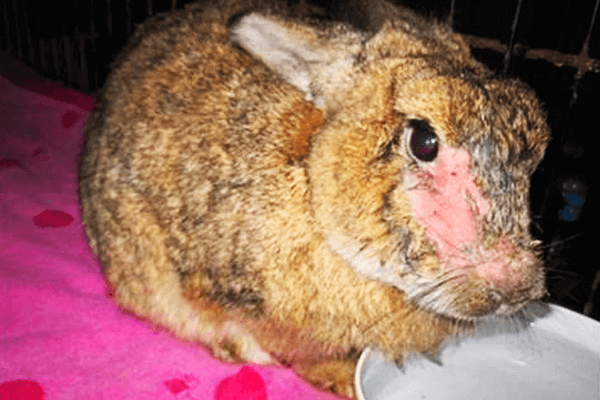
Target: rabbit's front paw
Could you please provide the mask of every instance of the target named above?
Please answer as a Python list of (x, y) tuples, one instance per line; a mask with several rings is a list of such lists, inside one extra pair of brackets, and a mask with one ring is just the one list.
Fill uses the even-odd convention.
[(356, 364), (356, 360), (330, 360), (319, 363), (294, 364), (294, 369), (296, 373), (316, 386), (330, 391), (334, 393), (355, 399), (354, 383), (354, 376)]
[(222, 326), (222, 332), (224, 335), (212, 348), (214, 356), (226, 362), (248, 362), (265, 365), (272, 364), (278, 364), (278, 362), (272, 358), (270, 354), (263, 350), (254, 337), (254, 336), (238, 325), (234, 322), (228, 321)]

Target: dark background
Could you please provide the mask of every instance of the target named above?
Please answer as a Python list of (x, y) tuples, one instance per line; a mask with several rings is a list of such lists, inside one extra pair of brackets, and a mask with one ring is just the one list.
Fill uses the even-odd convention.
[[(586, 311), (600, 321), (600, 295), (593, 296), (592, 286), (600, 267), (600, 263), (593, 253), (598, 238), (592, 229), (592, 221), (598, 222), (594, 206), (598, 195), (596, 182), (599, 160), (593, 163), (596, 147), (591, 139), (600, 136), (600, 73), (598, 63), (594, 70), (577, 77), (577, 69), (569, 66), (557, 66), (547, 61), (529, 60), (518, 54), (511, 58), (507, 75), (520, 78), (532, 86), (545, 105), (553, 136), (547, 155), (532, 179), (531, 204), (533, 219), (532, 234), (543, 241), (551, 301), (580, 312)], [(0, 48), (38, 70), (46, 77), (91, 94), (103, 83), (110, 63), (135, 25), (148, 17), (148, 0), (57, 0), (52, 2), (5, 0), (1, 9)], [(549, 4), (546, 0), (523, 0), (513, 42), (531, 48), (556, 50), (566, 54), (579, 55), (589, 30), (597, 0), (581, 0)], [(473, 2), (456, 0), (453, 23), (458, 32), (485, 38), (494, 38), (505, 44), (509, 43), (518, 0)], [(404, 0), (397, 3), (406, 5), (425, 15), (446, 19), (450, 13), (451, 1)], [(499, 72), (503, 70), (504, 54), (492, 50), (474, 49), (473, 53), (478, 59)], [(589, 42), (589, 56), (597, 61), (600, 57), (600, 21), (596, 21)], [(191, 1), (153, 0), (152, 13), (167, 11), (174, 5), (181, 7)], [(57, 49), (56, 57), (52, 55), (52, 38)], [(337, 1), (336, 7), (343, 7), (343, 0), (326, 0)], [(40, 51), (42, 45), (47, 51), (43, 57)]]

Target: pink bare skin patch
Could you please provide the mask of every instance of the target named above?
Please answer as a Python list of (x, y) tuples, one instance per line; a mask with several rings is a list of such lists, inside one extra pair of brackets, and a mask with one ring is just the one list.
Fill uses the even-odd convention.
[(423, 166), (419, 171), (406, 174), (406, 187), (411, 207), (417, 221), (423, 226), (427, 239), (436, 246), (438, 256), (446, 273), (458, 272), (457, 276), (460, 281), (469, 279), (469, 275), (474, 272), (477, 276), (494, 285), (508, 289), (516, 287), (520, 282), (522, 273), (519, 269), (519, 265), (526, 265), (534, 260), (533, 254), (519, 250), (511, 239), (502, 236), (494, 248), (485, 249), (482, 242), (483, 234), (480, 228), (483, 218), (492, 206), (475, 183), (476, 176), (471, 173), (471, 157), (465, 149), (441, 148), (435, 163)]

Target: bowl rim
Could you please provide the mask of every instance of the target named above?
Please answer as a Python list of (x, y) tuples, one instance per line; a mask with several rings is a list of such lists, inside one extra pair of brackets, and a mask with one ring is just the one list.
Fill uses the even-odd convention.
[[(533, 303), (528, 306), (529, 314), (534, 315), (533, 323), (536, 329), (550, 329), (564, 337), (567, 337), (580, 344), (584, 345), (592, 351), (596, 351), (600, 357), (600, 322), (581, 314), (561, 306), (548, 303), (542, 304)], [(367, 347), (363, 351), (357, 363), (354, 378), (355, 391), (357, 400), (371, 400), (364, 397), (361, 377), (368, 358), (372, 355), (382, 355), (379, 351), (372, 347)], [(571, 322), (577, 321), (577, 334), (575, 338), (571, 335), (574, 324), (557, 324), (556, 318), (568, 319)], [(588, 332), (598, 332), (598, 341), (589, 340)], [(551, 315), (550, 318), (543, 318), (547, 315)]]

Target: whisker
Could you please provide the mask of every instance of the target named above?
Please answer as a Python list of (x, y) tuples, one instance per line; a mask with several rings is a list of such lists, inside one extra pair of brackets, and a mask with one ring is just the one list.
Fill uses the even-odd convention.
[(563, 239), (564, 238), (554, 240), (551, 242), (540, 247), (545, 248), (547, 248), (553, 246), (557, 244), (563, 244), (567, 242), (569, 242), (579, 237), (588, 233), (587, 231), (583, 231)]
[[(551, 267), (546, 267), (547, 271), (551, 272), (558, 275), (569, 276), (574, 277), (578, 277), (582, 278), (582, 276), (580, 273), (563, 269), (559, 269)], [(548, 279), (560, 279), (560, 277), (547, 276)]]

